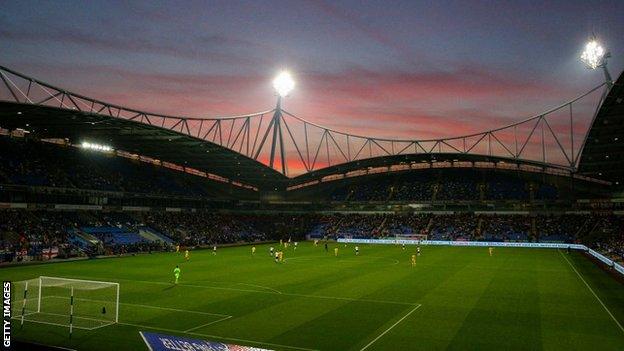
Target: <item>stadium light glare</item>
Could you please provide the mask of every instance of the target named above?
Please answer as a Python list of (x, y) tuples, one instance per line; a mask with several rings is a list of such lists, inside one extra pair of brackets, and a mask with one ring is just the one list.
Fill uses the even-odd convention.
[(295, 83), (291, 75), (288, 71), (282, 71), (273, 81), (273, 86), (277, 94), (281, 97), (285, 97), (294, 89)]
[(584, 50), (580, 57), (587, 67), (591, 69), (595, 69), (600, 67), (606, 64), (606, 59), (609, 55), (598, 41), (594, 38), (589, 41), (586, 45)]
[(613, 81), (607, 67), (607, 60), (611, 57), (610, 52), (606, 51), (598, 40), (593, 35), (585, 46), (584, 50), (581, 55), (580, 58), (587, 68), (592, 69), (602, 68), (606, 83), (608, 87), (613, 87)]
[(83, 149), (99, 151), (104, 152), (108, 152), (113, 151), (113, 148), (109, 146), (86, 142), (82, 142), (82, 144), (81, 145)]

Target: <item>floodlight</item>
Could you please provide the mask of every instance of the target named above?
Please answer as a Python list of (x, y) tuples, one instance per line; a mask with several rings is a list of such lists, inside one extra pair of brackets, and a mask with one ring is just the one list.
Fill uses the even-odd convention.
[(609, 72), (607, 68), (607, 60), (610, 56), (610, 53), (605, 50), (595, 37), (592, 37), (586, 45), (584, 50), (580, 57), (583, 62), (587, 68), (592, 69), (602, 68), (606, 83), (609, 88), (613, 86), (613, 81)]
[(94, 143), (86, 142), (81, 142), (81, 147), (88, 150), (92, 150), (104, 152), (109, 152), (113, 151), (113, 147), (106, 145), (102, 145)]
[(609, 54), (605, 52), (604, 48), (601, 45), (596, 39), (592, 39), (587, 43), (583, 52), (580, 59), (584, 62), (587, 67), (591, 69), (595, 69), (602, 66), (606, 63), (606, 58), (609, 57)]
[(273, 86), (275, 90), (280, 97), (284, 97), (288, 95), (293, 89), (295, 85), (295, 83), (290, 73), (286, 71), (282, 71), (273, 81)]

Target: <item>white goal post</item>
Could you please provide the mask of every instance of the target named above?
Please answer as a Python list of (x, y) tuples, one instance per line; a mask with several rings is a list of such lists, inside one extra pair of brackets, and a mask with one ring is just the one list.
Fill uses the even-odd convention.
[(21, 320), (21, 325), (25, 321), (69, 327), (70, 335), (74, 328), (92, 330), (116, 323), (119, 319), (119, 283), (56, 277), (41, 276), (31, 280), (16, 282), (12, 303), (16, 309), (22, 313), (14, 318)]

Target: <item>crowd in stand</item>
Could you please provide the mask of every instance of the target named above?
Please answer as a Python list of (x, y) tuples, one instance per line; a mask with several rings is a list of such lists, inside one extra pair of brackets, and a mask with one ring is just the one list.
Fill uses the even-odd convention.
[(477, 222), (473, 216), (469, 214), (454, 214), (450, 215), (444, 215), (436, 216), (430, 231), (432, 240), (449, 240), (453, 241), (458, 240), (470, 240), (474, 238), (477, 224)]
[[(0, 136), (0, 184), (8, 184), (78, 189), (113, 191), (158, 195), (203, 197), (218, 195), (223, 196), (222, 185), (216, 186), (203, 178), (138, 161), (77, 148), (19, 138)], [(442, 172), (428, 171), (383, 175), (353, 184), (339, 185), (328, 195), (335, 201), (450, 201), (507, 200), (526, 200), (532, 197), (536, 199), (557, 199), (559, 195), (555, 186), (526, 181), (511, 173), (490, 174), (463, 169), (459, 170), (446, 169)]]
[(450, 172), (444, 176), (444, 179), (440, 179), (434, 188), (436, 200), (479, 200), (481, 196), (481, 190), (480, 185), (478, 182), (478, 178), (471, 172), (464, 172), (460, 173), (454, 172)]
[(312, 233), (315, 238), (327, 237), (332, 238), (346, 237), (357, 238), (392, 238), (406, 234), (426, 234), (430, 240), (473, 240), (519, 242), (581, 243), (606, 254), (617, 261), (624, 262), (624, 218), (620, 216), (601, 216), (577, 214), (554, 215), (550, 214), (530, 215), (506, 214), (486, 214), (478, 215), (467, 213), (433, 215), (424, 213), (394, 214), (372, 215), (368, 214), (326, 215), (318, 219), (318, 225)]
[(191, 212), (182, 214), (177, 212), (156, 212), (144, 214), (141, 218), (142, 223), (168, 235), (176, 242), (186, 246), (195, 246), (223, 244), (228, 244), (240, 242), (250, 242), (267, 240), (267, 234), (260, 230), (256, 222), (256, 218), (252, 216), (243, 216), (237, 217), (230, 215), (225, 215), (211, 214), (203, 212)]
[(215, 194), (215, 186), (203, 178), (134, 160), (117, 157), (93, 151), (18, 138), (0, 137), (0, 184), (8, 184), (111, 191), (128, 192), (158, 195), (187, 196), (210, 196)]
[[(5, 260), (18, 260), (26, 256), (43, 258), (83, 255), (116, 254), (170, 249), (173, 243), (189, 246), (218, 245), (302, 237), (328, 238), (347, 237), (366, 238), (392, 237), (398, 235), (423, 234), (437, 240), (473, 240), (551, 242), (581, 242), (621, 260), (624, 255), (624, 222), (621, 217), (601, 215), (533, 215), (415, 214), (376, 213), (281, 215), (240, 215), (200, 212), (147, 212), (125, 213), (119, 212), (0, 210), (0, 248)], [(96, 152), (24, 139), (0, 136), (0, 184), (10, 184), (64, 188), (105, 190), (164, 195), (211, 196), (215, 194), (216, 188), (205, 179), (160, 167)], [(455, 170), (412, 172), (371, 176), (347, 185), (338, 185), (329, 193), (332, 200), (343, 201), (441, 201), (555, 199), (561, 196), (555, 186), (524, 180), (515, 173), (503, 172), (491, 173), (463, 169)]]
[(568, 215), (556, 216), (548, 215), (546, 216), (539, 216), (536, 220), (536, 227), (540, 229), (540, 240), (545, 241), (552, 241), (571, 242), (574, 238), (578, 230), (584, 223), (586, 221), (590, 219), (585, 216)]
[(366, 179), (353, 184), (335, 187), (331, 194), (331, 199), (335, 201), (450, 201), (509, 200), (528, 200), (532, 197), (538, 200), (553, 200), (558, 199), (559, 195), (556, 187), (548, 184), (529, 182), (511, 174), (486, 175), (464, 169), (460, 171), (454, 170), (447, 170), (442, 173), (429, 172), (425, 174), (421, 173), (398, 175), (388, 175)]
[(483, 216), (480, 218), (481, 222), (481, 232), (477, 231), (477, 237), (487, 241), (535, 241), (535, 236), (532, 230), (531, 221), (527, 216), (517, 215), (493, 215), (489, 216)]
[(0, 249), (3, 254), (5, 260), (19, 260), (28, 255), (43, 258), (44, 254), (52, 255), (52, 251), (49, 249), (54, 248), (58, 251), (54, 254), (63, 257), (71, 256), (73, 252), (77, 251), (77, 247), (70, 242), (67, 230), (72, 227), (74, 219), (74, 214), (65, 214), (41, 211), (28, 211), (4, 210), (0, 212)]
[[(262, 241), (269, 239), (267, 225), (272, 220), (258, 216), (237, 216), (187, 212), (182, 213), (170, 212), (135, 214), (121, 212), (0, 210), (0, 250), (4, 261), (20, 260), (27, 256), (44, 259), (46, 254), (61, 257), (88, 255), (107, 255), (168, 250), (175, 243), (186, 246), (215, 245)], [(293, 222), (286, 217), (281, 226), (286, 228), (286, 224)], [(148, 231), (150, 236), (142, 237), (140, 231)], [(290, 236), (296, 231), (288, 230)], [(275, 239), (275, 232), (270, 233)]]
[(426, 234), (433, 217), (431, 214), (425, 213), (417, 213), (415, 214), (399, 214), (390, 216), (386, 216), (386, 220), (382, 227), (381, 236), (388, 237), (407, 234)]
[[(527, 184), (523, 180), (511, 177), (499, 178), (489, 177), (488, 182), (484, 185), (488, 199), (497, 200), (527, 200), (530, 196), (531, 184)], [(550, 199), (556, 199), (556, 192), (555, 192)], [(547, 185), (543, 185), (545, 188)], [(543, 199), (547, 199), (545, 196)]]
[(579, 240), (585, 243), (589, 246), (617, 261), (624, 263), (624, 216), (619, 216), (610, 215), (606, 216), (592, 216), (588, 224), (582, 227), (579, 233)]
[[(116, 254), (170, 249), (174, 243), (186, 246), (206, 246), (266, 241), (291, 238), (300, 240), (305, 237), (334, 239), (341, 237), (364, 238), (380, 238), (423, 233), (433, 240), (467, 240), (583, 243), (621, 261), (624, 257), (624, 219), (620, 216), (606, 216), (575, 214), (542, 214), (538, 215), (453, 213), (445, 214), (412, 213), (408, 214), (381, 213), (317, 214), (273, 214), (269, 215), (212, 213), (206, 212), (128, 212), (0, 210), (0, 248), (5, 255), (5, 260), (12, 260), (25, 255), (43, 258), (54, 251), (55, 256), (64, 257), (77, 254)], [(86, 245), (84, 237), (99, 238), (98, 245)], [(133, 235), (139, 240), (121, 242), (114, 236), (121, 233), (126, 240)], [(152, 239), (138, 235), (141, 230), (151, 232)]]

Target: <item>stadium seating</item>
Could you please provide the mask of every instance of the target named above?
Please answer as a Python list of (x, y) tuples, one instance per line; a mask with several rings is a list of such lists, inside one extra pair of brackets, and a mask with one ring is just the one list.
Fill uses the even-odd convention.
[[(332, 239), (341, 237), (362, 238), (392, 237), (403, 234), (428, 234), (430, 240), (477, 240), (500, 241), (579, 242), (600, 250), (620, 260), (624, 259), (624, 219), (620, 216), (604, 216), (580, 214), (555, 214), (521, 215), (456, 213), (442, 214), (415, 213), (411, 214), (309, 214), (289, 215), (273, 214), (267, 215), (229, 214), (202, 212), (145, 212), (135, 213), (88, 211), (54, 211), (0, 210), (0, 248), (5, 252), (18, 252), (25, 250), (36, 257), (45, 248), (56, 247), (88, 253), (116, 253), (170, 249), (173, 242), (185, 245), (215, 245), (285, 239), (322, 238)], [(148, 231), (149, 235), (141, 234), (141, 230)]]
[(428, 171), (412, 172), (401, 174), (387, 174), (383, 176), (370, 177), (350, 184), (339, 185), (332, 189), (330, 196), (332, 201), (472, 201), (495, 200), (528, 200), (532, 197), (539, 200), (555, 200), (559, 198), (558, 189), (553, 185), (530, 182), (508, 173), (489, 174), (465, 169), (449, 169), (439, 172)]
[[(0, 256), (7, 260), (17, 259), (25, 251), (36, 257), (49, 248), (59, 248), (59, 256), (109, 254), (170, 249), (173, 244), (194, 246), (244, 243), (293, 238), (369, 238), (392, 237), (399, 235), (426, 234), (433, 240), (473, 240), (551, 242), (581, 242), (620, 259), (624, 254), (623, 219), (615, 215), (557, 214), (475, 214), (464, 211), (457, 213), (395, 213), (376, 211), (372, 214), (354, 211), (343, 214), (316, 214), (313, 210), (303, 214), (258, 214), (209, 212), (205, 210), (122, 212), (119, 207), (112, 211), (0, 210)], [(140, 162), (74, 148), (24, 139), (0, 136), (0, 184), (79, 189), (88, 189), (158, 195), (208, 198), (216, 194), (213, 185), (205, 179)], [(519, 206), (533, 200), (558, 200), (561, 195), (555, 185), (519, 177), (516, 173), (479, 171), (472, 169), (445, 169), (366, 176), (349, 182), (336, 182), (324, 196), (344, 204), (366, 202), (386, 207), (385, 202), (425, 201), (444, 204), (481, 202), (493, 200), (510, 202)]]
[(136, 161), (83, 150), (72, 147), (33, 141), (21, 138), (10, 138), (0, 135), (0, 184), (8, 184), (111, 191), (177, 196), (214, 196), (216, 193), (211, 182), (203, 178)]
[(531, 218), (527, 216), (515, 215), (494, 215), (490, 216), (482, 216), (482, 238), (487, 241), (532, 241), (531, 224)]

